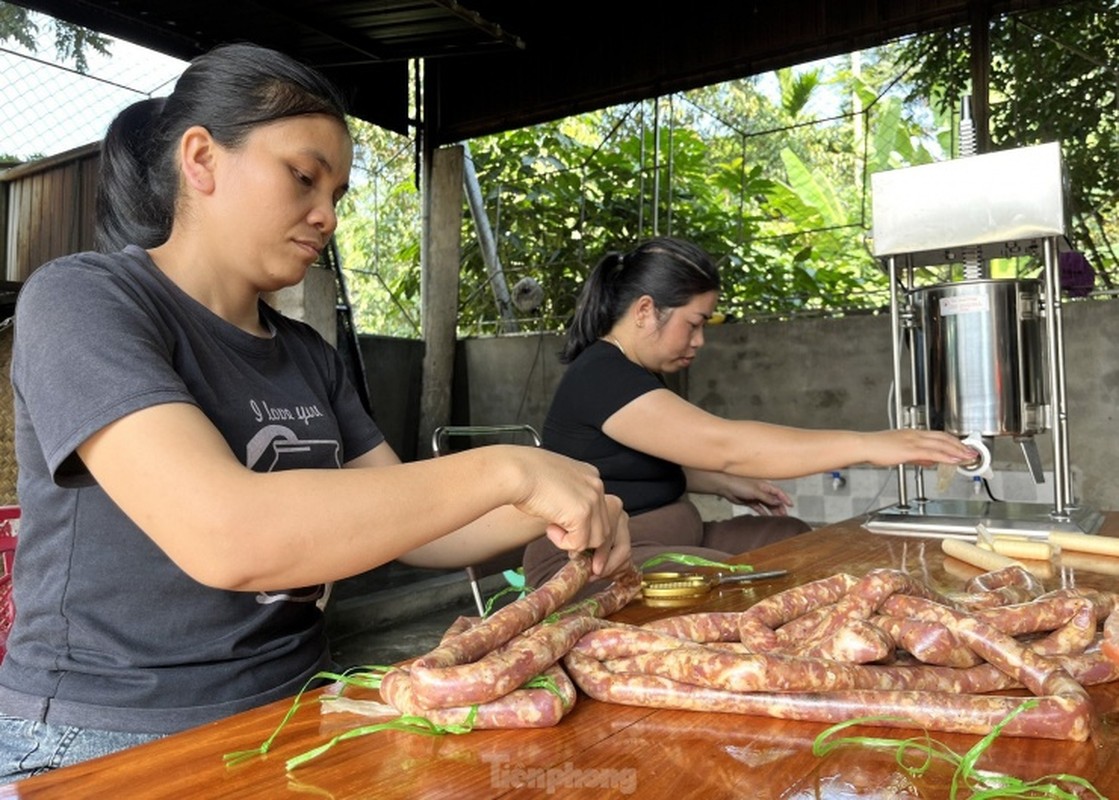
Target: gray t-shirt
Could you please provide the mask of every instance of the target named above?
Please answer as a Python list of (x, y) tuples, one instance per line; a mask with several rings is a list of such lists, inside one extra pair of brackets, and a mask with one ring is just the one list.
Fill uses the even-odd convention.
[(317, 586), (265, 593), (222, 591), (199, 584), (176, 566), (107, 496), (87, 472), (74, 452), (91, 434), (132, 412), (162, 403), (191, 403), (212, 420), (240, 461), (259, 473), (294, 468), (337, 468), (381, 444), (383, 436), (363, 408), (336, 351), (306, 324), (288, 319), (261, 302), (260, 315), (275, 335), (259, 338), (228, 324), (184, 293), (155, 267), (143, 249), (131, 247), (112, 255), (85, 253), (59, 259), (34, 271), (18, 297), (12, 362), (21, 523), (14, 575), (15, 622), (0, 670), (0, 712), (51, 723), (120, 731), (165, 733), (187, 728), (295, 693), (313, 673), (330, 665)]

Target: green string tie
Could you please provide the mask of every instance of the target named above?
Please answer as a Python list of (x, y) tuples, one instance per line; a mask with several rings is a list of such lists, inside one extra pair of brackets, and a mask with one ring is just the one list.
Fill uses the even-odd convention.
[[(1054, 774), (1027, 781), (1003, 774), (976, 768), (977, 762), (1009, 722), (1021, 713), (1038, 705), (1037, 699), (1029, 699), (1020, 704), (961, 757), (941, 742), (930, 737), (926, 729), (923, 735), (902, 739), (867, 737), (831, 737), (850, 726), (869, 725), (884, 722), (899, 722), (918, 728), (911, 720), (884, 716), (871, 716), (854, 719), (829, 727), (815, 738), (812, 750), (814, 755), (821, 757), (843, 746), (856, 746), (895, 750), (895, 762), (911, 776), (921, 776), (938, 760), (955, 766), (949, 796), (950, 800), (957, 800), (961, 788), (967, 788), (969, 800), (992, 800), (996, 798), (1052, 798), (1056, 800), (1074, 800), (1088, 796), (1106, 800), (1085, 778), (1068, 774)], [(923, 756), (918, 764), (912, 763), (911, 755), (914, 751)], [(1070, 792), (1066, 787), (1080, 787), (1080, 792)]]
[(653, 557), (645, 561), (641, 566), (642, 572), (652, 566), (669, 561), (691, 566), (711, 567), (732, 572), (754, 572), (754, 566), (742, 564), (732, 564), (715, 561), (698, 556), (680, 553), (664, 553)]

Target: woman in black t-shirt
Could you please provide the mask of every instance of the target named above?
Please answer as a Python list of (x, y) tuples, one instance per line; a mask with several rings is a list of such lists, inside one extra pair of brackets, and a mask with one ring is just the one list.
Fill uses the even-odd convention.
[[(975, 455), (955, 437), (942, 432), (904, 429), (868, 433), (840, 430), (810, 430), (744, 420), (728, 420), (706, 412), (667, 389), (660, 376), (687, 368), (704, 342), (704, 327), (714, 314), (720, 286), (716, 265), (706, 252), (690, 242), (661, 236), (647, 241), (628, 253), (614, 252), (604, 257), (586, 280), (561, 358), (568, 365), (554, 397), (543, 428), (544, 447), (597, 466), (608, 493), (620, 496), (630, 517), (631, 549), (638, 564), (661, 552), (685, 552), (719, 560), (810, 530), (808, 524), (786, 514), (791, 498), (768, 480), (793, 478), (863, 462), (890, 466), (902, 463), (966, 463)], [(568, 557), (544, 539), (531, 543), (524, 558), (528, 584), (539, 585)], [(717, 495), (760, 512), (717, 522), (703, 522), (687, 492)]]

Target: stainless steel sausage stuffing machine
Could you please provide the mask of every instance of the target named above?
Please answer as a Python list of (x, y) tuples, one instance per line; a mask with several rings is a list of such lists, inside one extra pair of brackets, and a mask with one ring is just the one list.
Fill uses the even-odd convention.
[[(982, 455), (976, 464), (956, 468), (967, 477), (991, 477), (992, 451), (999, 441), (1017, 443), (1034, 482), (1045, 484), (1045, 465), (1035, 437), (1047, 437), (1051, 445), (1052, 503), (1004, 501), (989, 497), (965, 500), (929, 497), (923, 468), (897, 467), (898, 503), (869, 515), (867, 528), (884, 532), (974, 537), (980, 522), (988, 531), (1029, 535), (1061, 530), (1094, 533), (1103, 517), (1079, 501), (1071, 480), (1059, 256), (1070, 249), (1066, 229), (1066, 185), (1059, 144), (1049, 143), (872, 174), (873, 252), (889, 276), (894, 383), (891, 404), (894, 426), (946, 431), (961, 437)], [(1037, 277), (991, 277), (992, 264), (1017, 275), (1038, 273)], [(954, 471), (937, 470), (937, 488), (943, 493)]]

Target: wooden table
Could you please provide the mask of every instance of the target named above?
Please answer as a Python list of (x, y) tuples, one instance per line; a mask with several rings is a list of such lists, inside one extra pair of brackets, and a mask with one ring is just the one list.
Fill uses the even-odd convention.
[[(280, 735), (271, 754), (230, 769), (224, 765), (222, 754), (258, 746), (272, 731), (291, 705), (286, 700), (117, 754), (0, 788), (0, 798), (108, 798), (125, 797), (274, 798), (297, 794), (336, 798), (519, 798), (524, 796), (682, 798), (779, 797), (783, 798), (948, 797), (952, 771), (946, 767), (913, 779), (894, 763), (894, 754), (862, 748), (840, 750), (820, 759), (810, 752), (815, 737), (827, 726), (730, 714), (671, 711), (603, 704), (581, 696), (572, 712), (551, 729), (486, 731), (436, 737), (389, 731), (349, 740), (288, 776), (283, 762), (366, 720), (346, 713), (321, 714), (317, 703), (302, 708)], [(723, 590), (687, 609), (650, 607), (637, 600), (616, 616), (632, 624), (686, 611), (738, 609), (776, 591), (843, 571), (858, 575), (877, 567), (902, 568), (940, 590), (957, 591), (977, 570), (942, 555), (938, 541), (869, 533), (850, 520), (753, 552), (743, 559), (761, 569), (786, 568), (790, 576), (748, 588)], [(983, 764), (1026, 779), (1063, 771), (1086, 778), (1105, 796), (1119, 797), (1119, 688), (1119, 682), (1089, 689), (1100, 718), (1099, 731), (1085, 744), (1004, 737), (996, 740)], [(1119, 579), (1099, 572), (1058, 568), (1046, 584), (1056, 589), (1062, 572), (1082, 586), (1116, 589)], [(979, 737), (936, 733), (934, 737), (961, 753), (972, 747)], [(1119, 513), (1108, 514), (1101, 535), (1119, 536)], [(853, 730), (868, 735), (899, 737), (908, 733), (879, 727)]]

